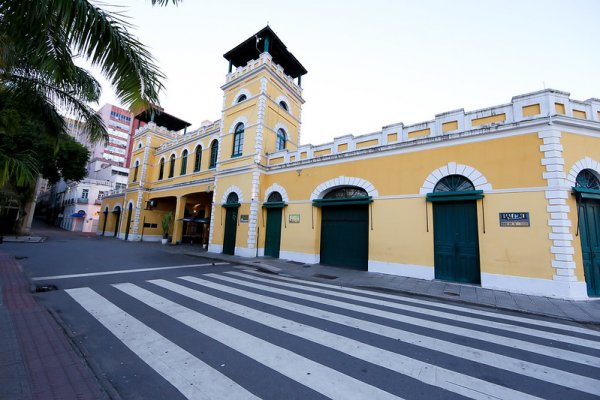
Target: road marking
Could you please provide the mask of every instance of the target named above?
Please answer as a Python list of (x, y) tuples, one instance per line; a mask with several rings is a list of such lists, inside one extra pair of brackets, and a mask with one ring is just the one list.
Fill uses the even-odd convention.
[[(380, 317), (427, 328), (481, 340), (531, 352), (591, 366), (600, 367), (600, 358), (569, 350), (562, 349), (495, 334), (415, 317), (343, 302), (336, 300), (325, 299), (309, 295), (303, 295), (295, 292), (293, 296), (324, 303)], [(277, 284), (289, 288), (305, 290), (354, 300), (370, 303), (380, 304), (380, 302), (369, 298), (314, 288), (306, 288), (306, 286), (282, 282)], [(226, 272), (227, 275), (239, 276), (254, 281), (266, 283), (273, 283), (268, 279), (252, 276), (238, 272)], [(455, 316), (455, 320), (461, 320), (460, 316)], [(419, 311), (420, 315), (425, 312)]]
[(300, 337), (360, 359), (405, 375), (422, 382), (478, 400), (499, 399), (539, 399), (539, 398), (476, 378), (414, 359), (349, 338), (261, 311), (207, 294), (163, 279), (149, 280), (149, 282), (179, 294), (239, 316), (262, 324), (285, 333)]
[[(301, 285), (269, 280), (266, 281), (286, 287), (290, 287), (307, 291), (358, 301), (365, 303), (383, 306), (400, 310), (403, 310), (456, 321), (512, 332), (520, 333), (550, 340), (582, 346), (595, 349), (600, 349), (600, 342), (596, 340), (589, 340), (581, 338), (514, 325), (472, 317), (465, 316), (398, 303), (340, 292)], [(256, 279), (254, 276), (251, 277), (246, 274), (237, 272), (228, 272), (232, 275)], [(264, 278), (260, 278), (262, 282), (266, 282)]]
[(229, 399), (242, 400), (259, 399), (229, 378), (217, 371), (113, 304), (90, 288), (66, 289), (67, 293), (139, 357), (174, 386), (178, 390), (189, 399), (198, 400), (216, 400)]
[[(218, 290), (285, 309), (348, 326), (425, 348), (487, 365), (580, 391), (597, 395), (600, 389), (600, 381), (572, 373), (495, 353), (466, 346), (394, 328), (364, 320), (290, 302), (267, 296), (254, 293), (215, 283), (205, 284), (198, 278), (189, 276), (179, 278)], [(355, 310), (356, 306), (314, 296), (295, 293), (289, 290), (278, 289), (216, 274), (207, 274), (206, 276), (225, 281), (270, 292), (298, 298), (351, 310)], [(451, 331), (456, 327), (445, 324), (443, 332)], [(368, 309), (372, 313), (378, 310)]]
[(32, 281), (65, 279), (74, 278), (97, 276), (142, 272), (165, 270), (177, 269), (182, 268), (188, 268), (208, 266), (217, 265), (225, 265), (230, 263), (222, 262), (212, 263), (198, 264), (186, 265), (172, 266), (149, 268), (143, 268), (123, 270), (116, 270), (101, 272), (89, 273), (75, 274), (59, 275), (53, 276), (33, 277)]
[[(311, 281), (305, 281), (300, 278), (292, 278), (274, 275), (270, 277), (273, 279), (297, 283), (303, 283), (315, 286), (340, 290), (384, 298), (399, 300), (415, 304), (432, 306), (449, 310), (463, 312), (480, 316), (487, 316), (499, 319), (535, 325), (542, 327), (553, 328), (565, 331), (575, 332), (600, 337), (600, 331), (592, 330), (587, 328), (537, 319), (510, 315), (506, 314), (499, 314), (492, 312), (483, 310), (431, 301), (406, 297), (401, 294), (396, 295), (369, 290), (360, 289)], [(264, 276), (264, 273), (254, 270), (247, 270), (244, 272)]]
[(211, 338), (300, 383), (333, 399), (348, 400), (371, 399), (399, 399), (401, 398), (297, 354), (287, 349), (272, 344), (266, 341), (180, 305), (156, 294), (130, 283), (112, 285), (116, 288), (151, 307)]

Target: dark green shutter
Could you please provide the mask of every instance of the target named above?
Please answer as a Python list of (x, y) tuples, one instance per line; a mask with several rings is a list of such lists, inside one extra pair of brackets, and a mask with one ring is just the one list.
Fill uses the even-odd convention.
[(582, 252), (585, 280), (586, 280), (587, 292), (589, 296), (600, 296), (600, 201), (593, 199), (585, 199), (585, 197), (578, 200), (579, 216), (579, 228)]
[(272, 207), (267, 209), (267, 219), (265, 239), (265, 256), (279, 258), (281, 235), (282, 213), (282, 207)]
[(224, 232), (223, 249), (223, 253), (226, 254), (234, 255), (235, 249), (236, 238), (237, 224), (238, 212), (239, 204), (231, 206), (228, 204), (222, 206), (226, 208), (225, 227)]
[(367, 270), (368, 260), (368, 223), (369, 219), (368, 208), (368, 204), (344, 204), (340, 203), (322, 208), (320, 259), (321, 264), (345, 267), (354, 269)]

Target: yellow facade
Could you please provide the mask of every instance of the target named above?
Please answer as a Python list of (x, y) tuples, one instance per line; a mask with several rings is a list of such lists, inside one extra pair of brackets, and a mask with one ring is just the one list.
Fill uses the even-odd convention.
[[(586, 276), (577, 226), (577, 201), (571, 193), (578, 173), (583, 169), (597, 172), (600, 143), (600, 101), (588, 100), (589, 112), (571, 107), (568, 93), (549, 90), (514, 97), (510, 104), (472, 112), (456, 111), (436, 116), (436, 120), (405, 127), (401, 124), (383, 128), (381, 132), (358, 137), (344, 136), (331, 143), (315, 146), (300, 144), (302, 91), (296, 76), (290, 76), (267, 51), (227, 74), (222, 119), (182, 136), (151, 124), (137, 131), (135, 141), (130, 178), (126, 192), (106, 197), (98, 229), (105, 235), (136, 240), (159, 240), (163, 233), (160, 222), (164, 214), (172, 211), (174, 218), (168, 233), (172, 243), (190, 242), (205, 245), (211, 252), (227, 252), (248, 257), (274, 253), (282, 258), (311, 263), (321, 262), (323, 253), (336, 251), (328, 241), (330, 229), (347, 222), (355, 229), (360, 222), (348, 222), (356, 215), (366, 215), (364, 237), (367, 255), (361, 269), (426, 279), (445, 279), (461, 281), (461, 274), (446, 270), (442, 273), (442, 218), (454, 219), (442, 205), (454, 201), (474, 210), (463, 228), (473, 233), (476, 253), (466, 256), (477, 265), (475, 283), (485, 287), (566, 298), (586, 298)], [(469, 186), (444, 194), (440, 185), (455, 178)], [(353, 188), (358, 197), (335, 200), (334, 193), (342, 193), (344, 188)], [(350, 219), (340, 221), (331, 218), (346, 209)], [(269, 225), (269, 219), (280, 212), (281, 226)], [(175, 156), (174, 175), (169, 177), (171, 156)], [(517, 214), (520, 226), (506, 222)], [(200, 148), (201, 160), (197, 171), (196, 150)], [(115, 208), (119, 208), (121, 219), (117, 227)], [(187, 151), (185, 174), (180, 172)], [(137, 175), (133, 180), (136, 159), (139, 163)], [(212, 145), (218, 143), (218, 153), (213, 154)], [(161, 160), (165, 162), (160, 180)], [(243, 141), (238, 128), (243, 126)], [(457, 245), (459, 255), (464, 244)], [(217, 161), (211, 168), (211, 157)]]

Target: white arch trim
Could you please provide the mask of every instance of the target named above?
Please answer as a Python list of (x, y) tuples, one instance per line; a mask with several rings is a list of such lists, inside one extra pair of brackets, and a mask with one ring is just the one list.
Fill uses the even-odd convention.
[(285, 132), (286, 136), (286, 139), (289, 139), (289, 130), (287, 126), (283, 123), (282, 122), (278, 122), (274, 127), (273, 129), (275, 132), (276, 133), (281, 129)]
[(231, 134), (233, 134), (235, 131), (235, 127), (240, 123), (242, 123), (244, 125), (244, 129), (247, 125), (248, 127), (248, 118), (245, 116), (241, 116), (237, 118), (236, 118), (230, 127), (229, 132)]
[(188, 153), (188, 157), (191, 152), (187, 145), (185, 146), (183, 146), (185, 147), (181, 149), (181, 158), (183, 155), (183, 153), (186, 149)]
[(239, 203), (243, 203), (243, 198), (242, 191), (238, 186), (234, 185), (232, 185), (225, 191), (222, 197), (221, 204), (225, 204), (230, 193), (235, 193), (237, 194)]
[(289, 200), (288, 195), (284, 187), (276, 183), (275, 183), (270, 186), (270, 187), (266, 189), (265, 193), (264, 202), (267, 202), (268, 200), (269, 195), (274, 192), (278, 192), (281, 194), (283, 202), (288, 202)]
[(275, 101), (279, 107), (280, 102), (284, 102), (287, 106), (287, 112), (292, 115), (293, 115), (291, 109), (290, 102), (286, 96), (282, 95), (279, 95), (275, 100)]
[(469, 179), (473, 184), (476, 190), (480, 190), (487, 191), (492, 190), (492, 186), (481, 172), (474, 168), (466, 165), (451, 162), (435, 170), (428, 176), (420, 189), (420, 194), (423, 195), (433, 192), (435, 185), (443, 178), (450, 175), (461, 175)]
[(136, 166), (136, 162), (139, 167), (141, 164), (141, 160), (140, 158), (136, 158), (133, 164), (133, 168), (134, 167)]
[(252, 95), (249, 90), (245, 89), (240, 89), (235, 95), (231, 104), (233, 106), (237, 104), (238, 104), (238, 98), (242, 95), (246, 95), (247, 99), (251, 98), (252, 96)]
[(205, 146), (203, 142), (201, 141), (199, 141), (195, 143), (193, 147), (193, 152), (195, 153), (197, 147), (200, 146), (203, 151), (205, 148)]
[(574, 163), (569, 172), (566, 179), (570, 186), (574, 187), (576, 183), (577, 176), (582, 170), (587, 169), (593, 170), (596, 174), (596, 175), (600, 177), (600, 163), (597, 161), (589, 157), (586, 157)]
[(120, 204), (115, 204), (113, 207), (112, 211), (116, 211), (117, 209), (118, 207), (122, 213), (123, 209), (123, 206)]
[(310, 199), (311, 201), (320, 198), (322, 198), (324, 194), (333, 188), (347, 186), (354, 186), (362, 188), (367, 191), (368, 195), (374, 197), (378, 197), (378, 192), (375, 188), (370, 182), (361, 178), (340, 176), (337, 178), (335, 178), (321, 184), (315, 188), (311, 195)]

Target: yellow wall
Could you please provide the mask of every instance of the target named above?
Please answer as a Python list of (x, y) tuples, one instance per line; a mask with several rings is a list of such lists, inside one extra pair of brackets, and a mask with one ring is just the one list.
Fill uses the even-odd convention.
[(581, 110), (572, 109), (573, 115), (573, 117), (581, 119), (587, 119), (587, 115), (585, 111)]
[(430, 134), (430, 129), (428, 128), (426, 129), (418, 130), (410, 132), (408, 132), (408, 138), (415, 138), (429, 136)]
[(456, 130), (458, 129), (458, 121), (451, 121), (442, 124), (442, 131), (445, 132)]
[(534, 105), (530, 105), (522, 107), (522, 110), (523, 116), (529, 116), (538, 115), (541, 113), (540, 108), (540, 104), (532, 104)]
[(502, 114), (493, 115), (486, 117), (478, 118), (471, 120), (471, 123), (473, 127), (497, 122), (502, 122), (506, 120), (506, 116), (503, 112)]
[(565, 115), (566, 114), (565, 109), (565, 105), (561, 103), (555, 103), (555, 111), (559, 114)]

